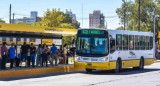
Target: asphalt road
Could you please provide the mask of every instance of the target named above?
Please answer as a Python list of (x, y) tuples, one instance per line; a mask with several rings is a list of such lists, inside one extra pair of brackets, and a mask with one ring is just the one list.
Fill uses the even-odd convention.
[(131, 68), (125, 69), (122, 72), (118, 73), (113, 73), (110, 71), (103, 71), (97, 70), (99, 71), (94, 71), (91, 73), (87, 73), (84, 71), (67, 73), (51, 74), (37, 76), (27, 77), (16, 78), (4, 79), (0, 79), (0, 86), (160, 86), (160, 63), (155, 63), (149, 66), (146, 66), (144, 70), (132, 70)]

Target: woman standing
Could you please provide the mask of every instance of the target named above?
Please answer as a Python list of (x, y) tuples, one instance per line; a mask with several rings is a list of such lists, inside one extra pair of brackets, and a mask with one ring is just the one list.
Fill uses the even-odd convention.
[(63, 47), (63, 52), (64, 60), (64, 64), (67, 64), (67, 45), (66, 43)]
[(10, 62), (10, 67), (12, 70), (13, 66), (13, 65), (15, 57), (16, 50), (15, 45), (16, 44), (12, 43), (10, 48), (9, 51), (9, 56), (11, 64)]
[(48, 67), (47, 61), (48, 63), (47, 56), (48, 49), (46, 44), (43, 45), (43, 51), (42, 49), (43, 54), (43, 58), (42, 65), (43, 66), (44, 61), (46, 63), (46, 67)]
[(39, 64), (39, 62), (41, 66), (42, 64), (42, 59), (41, 61), (42, 57), (41, 58), (42, 54), (42, 47), (40, 43), (37, 50), (37, 52), (36, 65), (37, 67)]

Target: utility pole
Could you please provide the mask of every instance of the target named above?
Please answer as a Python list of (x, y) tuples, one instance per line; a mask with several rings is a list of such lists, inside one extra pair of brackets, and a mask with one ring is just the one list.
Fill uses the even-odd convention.
[(13, 22), (12, 22), (14, 25), (14, 16), (15, 14), (13, 12)]
[(126, 4), (125, 0), (121, 0), (124, 2), (124, 30), (126, 30), (125, 25), (126, 27), (126, 22), (125, 24), (126, 20), (125, 22), (126, 12)]
[(140, 4), (141, 6), (140, 0), (139, 0), (139, 4), (138, 15), (138, 31), (140, 31)]
[(10, 3), (9, 14), (9, 22), (11, 25), (11, 5)]
[(156, 8), (154, 8), (154, 29), (153, 42), (153, 56), (155, 59), (155, 26), (156, 20), (155, 22), (156, 18)]
[[(127, 26), (126, 31), (128, 28), (128, 3), (127, 6)], [(126, 1), (127, 3), (127, 0)]]
[(83, 27), (83, 2), (82, 4), (82, 29)]

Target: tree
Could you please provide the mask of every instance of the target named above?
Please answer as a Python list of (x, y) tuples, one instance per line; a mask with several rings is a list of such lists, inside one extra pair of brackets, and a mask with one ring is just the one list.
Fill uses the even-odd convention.
[[(130, 1), (122, 4), (121, 8), (117, 8), (116, 12), (118, 15), (121, 21), (121, 24), (124, 24), (124, 14), (127, 14), (127, 13), (124, 12), (126, 12), (125, 9), (128, 9), (128, 22), (128, 26), (127, 30), (138, 30), (138, 10), (139, 2), (138, 2), (139, 0), (134, 0), (136, 1), (134, 2)], [(154, 0), (140, 0), (142, 2), (141, 3), (140, 15), (141, 13), (140, 17), (141, 15), (140, 22), (140, 26), (141, 24), (140, 29), (142, 31), (154, 31), (150, 29), (153, 28), (153, 16), (152, 14), (154, 7), (155, 9), (156, 3), (152, 1)], [(125, 23), (127, 23), (127, 16), (125, 19)]]
[(100, 24), (97, 28), (106, 29), (106, 27)]
[(1, 19), (0, 18), (0, 23), (5, 23), (5, 21)]
[(63, 14), (65, 17), (63, 21), (61, 22), (64, 23), (72, 23), (72, 17), (68, 14), (64, 14), (63, 12)]
[(76, 22), (72, 24), (74, 28), (78, 29), (79, 27), (80, 29), (80, 24), (77, 20)]
[[(140, 31), (151, 32), (153, 32), (154, 29), (153, 28), (154, 23), (153, 14), (154, 8), (157, 8), (156, 12), (156, 14), (160, 14), (160, 11), (158, 7), (157, 9), (158, 5), (160, 2), (158, 0), (154, 1), (156, 0), (140, 0), (141, 3), (140, 8), (141, 8), (140, 11)], [(124, 3), (126, 4), (122, 3), (122, 6), (119, 8), (117, 8), (116, 12), (120, 19), (121, 24), (124, 24), (124, 16), (125, 12), (126, 12), (125, 9), (128, 9), (128, 24), (127, 28), (128, 26), (127, 30), (131, 30), (138, 31), (138, 12), (139, 0), (134, 0), (136, 1), (131, 1)], [(159, 31), (158, 28), (160, 28), (160, 23), (159, 18), (156, 18), (156, 36), (158, 31)], [(125, 19), (126, 19), (125, 22), (126, 23), (127, 23), (127, 19), (126, 17)]]
[(65, 19), (65, 17), (62, 12), (58, 9), (59, 10), (53, 9), (50, 11), (48, 8), (44, 15), (44, 19), (43, 17), (41, 23), (42, 26), (53, 27), (59, 27), (61, 22)]
[(123, 27), (123, 26), (116, 28), (116, 30), (124, 30)]

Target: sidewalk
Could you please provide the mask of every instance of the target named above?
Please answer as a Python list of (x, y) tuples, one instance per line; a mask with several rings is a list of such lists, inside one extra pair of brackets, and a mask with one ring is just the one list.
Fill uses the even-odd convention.
[(155, 60), (154, 63), (160, 62), (160, 60)]
[(40, 75), (44, 74), (57, 73), (72, 72), (77, 71), (81, 71), (85, 69), (74, 68), (74, 65), (65, 65), (61, 64), (57, 66), (42, 67), (36, 67), (34, 68), (30, 67), (26, 68), (25, 67), (19, 68), (15, 68), (8, 70), (0, 70), (0, 79), (3, 78), (7, 78), (22, 77), (27, 76)]

